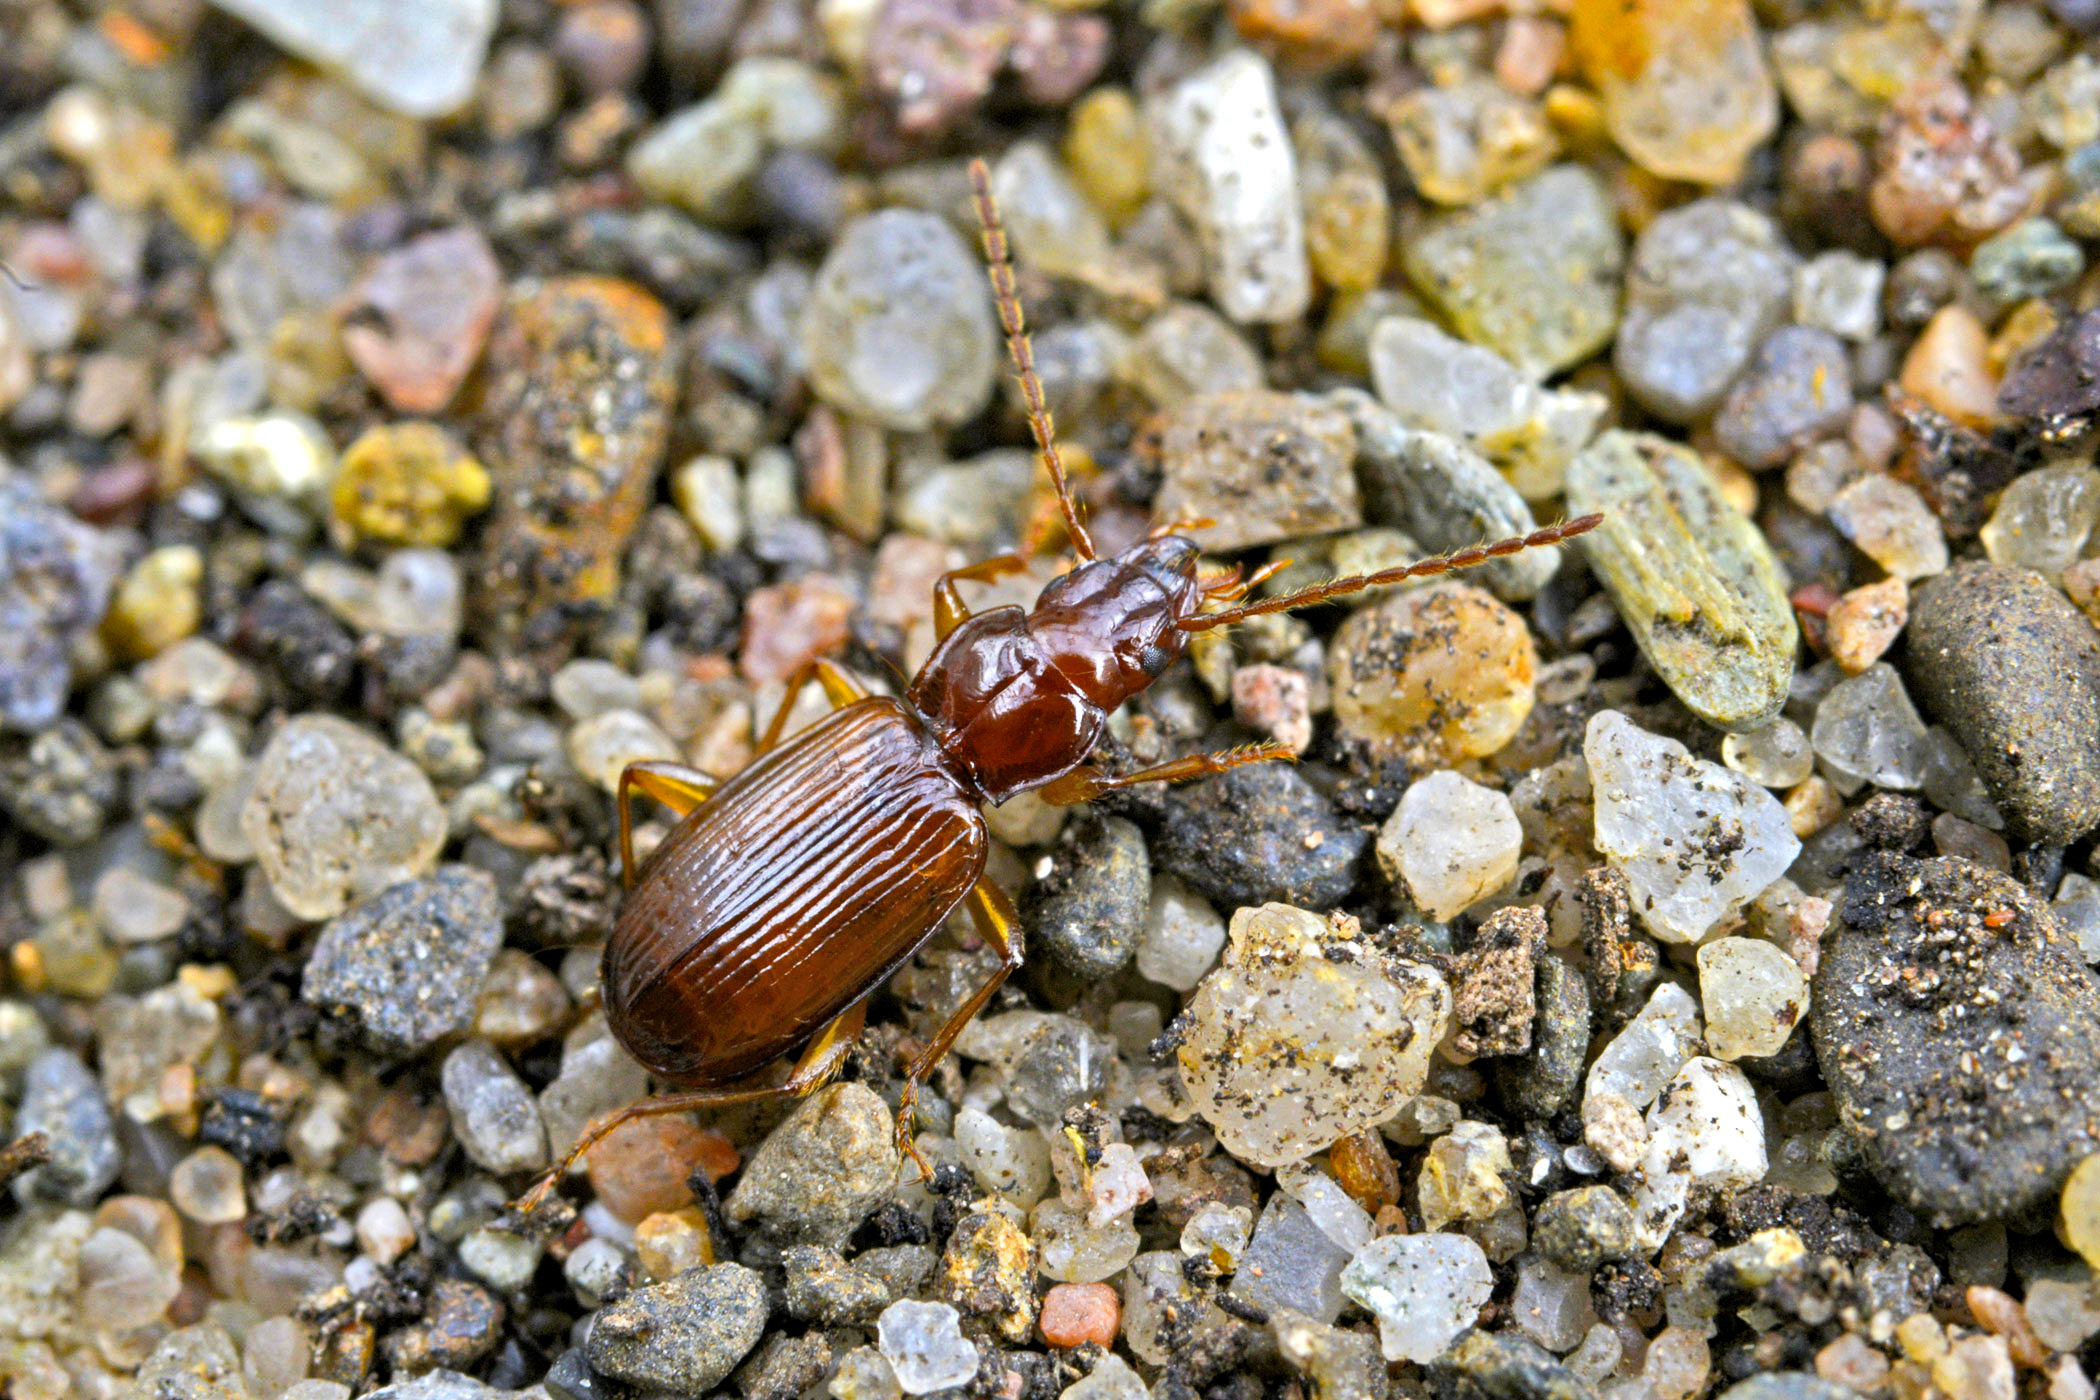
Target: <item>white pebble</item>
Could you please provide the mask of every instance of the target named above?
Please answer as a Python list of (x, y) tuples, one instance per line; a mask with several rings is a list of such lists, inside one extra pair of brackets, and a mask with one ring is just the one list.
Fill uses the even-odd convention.
[(979, 1363), (978, 1349), (961, 1334), (959, 1312), (949, 1304), (903, 1300), (886, 1307), (877, 1320), (878, 1350), (889, 1363), (900, 1388), (906, 1394), (921, 1395), (964, 1384), (974, 1377)]
[(1595, 846), (1627, 877), (1636, 913), (1651, 934), (1668, 942), (1696, 943), (1725, 916), (1760, 892), (1790, 866), (1801, 849), (1784, 806), (1762, 787), (1720, 765), (1694, 758), (1682, 743), (1643, 731), (1617, 712), (1606, 710), (1591, 718), (1584, 742), (1595, 798)]
[(1183, 992), (1193, 989), (1215, 963), (1226, 938), (1226, 924), (1210, 903), (1174, 876), (1161, 874), (1153, 880), (1146, 917), (1137, 942), (1135, 960), (1138, 972), (1147, 979)]
[(1269, 65), (1248, 49), (1235, 49), (1173, 86), (1151, 115), (1161, 184), (1202, 236), (1212, 297), (1229, 318), (1240, 323), (1286, 321), (1303, 314), (1312, 293), (1294, 151), (1282, 118)]
[(1809, 1004), (1809, 987), (1800, 967), (1785, 951), (1760, 939), (1730, 936), (1702, 946), (1697, 954), (1702, 1002), (1706, 1015), (1706, 1038), (1713, 1055), (1722, 1060), (1775, 1055), (1785, 1044)]
[(1507, 884), (1516, 872), (1524, 832), (1507, 795), (1472, 782), (1453, 771), (1441, 769), (1411, 784), (1379, 835), (1376, 854), (1388, 875), (1404, 885), (1411, 899), (1432, 919), (1447, 920)]
[(1424, 1365), (1436, 1359), (1474, 1320), (1493, 1292), (1493, 1277), (1484, 1251), (1468, 1236), (1452, 1234), (1383, 1236), (1365, 1245), (1342, 1271), (1341, 1291), (1377, 1316), (1383, 1353), (1387, 1361), (1408, 1360)]
[(355, 1232), (360, 1247), (380, 1264), (389, 1264), (401, 1256), (416, 1240), (415, 1229), (402, 1203), (389, 1196), (381, 1196), (371, 1201), (359, 1211), (355, 1224)]

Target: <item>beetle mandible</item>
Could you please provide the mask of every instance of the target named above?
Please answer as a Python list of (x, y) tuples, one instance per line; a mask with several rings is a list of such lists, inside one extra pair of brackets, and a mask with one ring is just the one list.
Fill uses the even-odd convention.
[[(1019, 555), (1002, 556), (944, 574), (934, 592), (937, 647), (899, 699), (872, 695), (840, 667), (818, 658), (794, 678), (750, 765), (724, 783), (679, 764), (644, 760), (624, 769), (616, 793), (625, 899), (603, 956), (602, 989), (610, 1029), (652, 1074), (685, 1090), (640, 1101), (597, 1121), (520, 1204), (530, 1211), (569, 1167), (614, 1129), (637, 1118), (810, 1093), (834, 1075), (864, 1024), (868, 999), (963, 904), (999, 963), (907, 1065), (897, 1127), (900, 1150), (927, 1171), (910, 1138), (917, 1089), (1022, 959), (1014, 906), (985, 873), (989, 837), (981, 808), (1033, 789), (1064, 805), (1141, 783), (1177, 781), (1290, 754), (1276, 743), (1185, 757), (1115, 777), (1086, 763), (1111, 713), (1182, 657), (1192, 633), (1378, 586), (1464, 568), (1582, 534), (1602, 519), (1591, 514), (1521, 536), (1234, 607), (1272, 570), (1198, 575), (1199, 546), (1170, 526), (1109, 558), (1098, 558), (1070, 489), (1031, 351), (1003, 228), (982, 161), (969, 168), (994, 298), (1037, 451), (1047, 469), (1077, 566), (1045, 586), (1032, 611), (1008, 606), (973, 615), (956, 587), (1026, 567)], [(678, 822), (639, 868), (633, 850), (633, 800), (639, 792), (677, 813)], [(794, 697), (813, 675), (833, 702), (834, 713), (782, 743)], [(800, 1048), (784, 1082), (755, 1088), (738, 1082)]]

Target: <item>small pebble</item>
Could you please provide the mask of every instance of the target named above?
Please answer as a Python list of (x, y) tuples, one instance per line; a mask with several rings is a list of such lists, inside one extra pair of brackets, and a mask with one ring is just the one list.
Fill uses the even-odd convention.
[(693, 1395), (710, 1390), (729, 1375), (760, 1340), (768, 1313), (766, 1295), (759, 1276), (741, 1265), (730, 1263), (688, 1270), (665, 1282), (636, 1290), (597, 1314), (585, 1346), (592, 1368), (618, 1380), (653, 1390)]
[(1776, 1055), (1808, 1008), (1808, 983), (1799, 966), (1781, 949), (1755, 938), (1727, 937), (1700, 946), (1698, 955), (1701, 1001), (1705, 1013), (1707, 1042), (1716, 1057), (1725, 1060)]
[(1676, 741), (1645, 733), (1617, 712), (1603, 711), (1590, 721), (1584, 747), (1596, 793), (1596, 844), (1626, 876), (1634, 895), (1634, 910), (1650, 933), (1669, 942), (1699, 942), (1724, 916), (1762, 890), (1790, 865), (1801, 848), (1778, 801), (1762, 788), (1719, 765), (1696, 759)]
[(1402, 593), (1351, 614), (1329, 646), (1329, 675), (1336, 721), (1345, 736), (1363, 742), (1375, 759), (1402, 757), (1420, 766), (1446, 765), (1496, 752), (1513, 738), (1534, 705), (1537, 649), (1520, 616), (1490, 594), (1462, 582), (1440, 582)]
[(548, 1164), (547, 1141), (537, 1106), (525, 1086), (495, 1049), (483, 1042), (470, 1041), (453, 1050), (443, 1061), (441, 1079), (452, 1127), (466, 1153), (478, 1165), (498, 1174), (533, 1170)]
[(929, 214), (893, 209), (866, 216), (844, 229), (819, 273), (800, 331), (816, 391), (839, 409), (898, 430), (919, 430), (970, 418), (990, 399), (996, 358), (995, 328), (977, 256), (947, 223)]
[(415, 1055), (468, 1026), (503, 935), (494, 880), (486, 872), (453, 864), (424, 879), (403, 881), (360, 903), (325, 926), (308, 961), (302, 983), (302, 998), (311, 1006), (345, 1018), (374, 1049), (385, 1055)]
[(427, 778), (413, 764), (358, 727), (333, 716), (311, 715), (288, 720), (264, 749), (241, 823), (278, 899), (295, 914), (308, 919), (329, 919), (359, 900), (429, 871), (446, 836), (444, 815)]
[(878, 1351), (890, 1364), (898, 1384), (907, 1395), (922, 1395), (964, 1384), (976, 1374), (979, 1362), (979, 1350), (960, 1333), (958, 1312), (949, 1304), (901, 1301), (888, 1306), (877, 1320)]
[(1377, 853), (1381, 866), (1427, 916), (1441, 922), (1501, 888), (1516, 872), (1524, 834), (1507, 796), (1471, 782), (1451, 770), (1441, 770), (1411, 784), (1378, 838)]
[(1342, 1289), (1378, 1318), (1382, 1351), (1388, 1361), (1410, 1361), (1423, 1365), (1436, 1359), (1474, 1320), (1493, 1289), (1488, 1263), (1478, 1244), (1461, 1234), (1386, 1235), (1369, 1243), (1353, 1257), (1343, 1274)]
[(1827, 332), (1794, 325), (1778, 331), (1765, 340), (1729, 393), (1713, 425), (1718, 444), (1731, 458), (1753, 471), (1783, 465), (1808, 440), (1840, 428), (1851, 414), (1854, 403), (1845, 345)]
[(867, 1212), (887, 1196), (895, 1180), (898, 1159), (892, 1113), (873, 1091), (856, 1082), (829, 1086), (800, 1101), (792, 1114), (757, 1147), (723, 1206), (728, 1222), (741, 1226), (760, 1221), (771, 1234), (787, 1241), (841, 1245)]
[(1771, 547), (1748, 518), (1728, 502), (1711, 470), (1691, 450), (1656, 436), (1607, 432), (1571, 464), (1567, 479), (1570, 510), (1604, 512), (1604, 524), (1581, 538), (1580, 545), (1655, 670), (1695, 714), (1726, 730), (1744, 732), (1761, 728), (1777, 717), (1792, 676), (1798, 630)]
[(1907, 670), (1925, 710), (1952, 732), (2015, 831), (2032, 839), (2067, 843), (2100, 822), (2100, 754), (2090, 740), (2100, 729), (2100, 643), (2090, 622), (2057, 591), (2025, 571), (1972, 560), (1917, 590), (1907, 628)]
[(1832, 522), (1845, 537), (1890, 574), (1903, 579), (1918, 579), (1945, 572), (1949, 563), (1948, 545), (1939, 523), (1912, 485), (1889, 478), (1870, 474), (1840, 491), (1827, 511)]
[(1114, 1288), (1104, 1283), (1066, 1284), (1053, 1285), (1043, 1296), (1038, 1324), (1043, 1339), (1052, 1347), (1069, 1348), (1091, 1343), (1106, 1348), (1114, 1343), (1121, 1320), (1121, 1301)]
[(1448, 1024), (1452, 996), (1442, 977), (1424, 965), (1396, 959), (1335, 963), (1321, 949), (1332, 936), (1324, 920), (1288, 906), (1269, 905), (1236, 913), (1224, 963), (1199, 985), (1187, 1007), (1188, 1026), (1176, 1056), (1193, 1102), (1233, 1154), (1269, 1167), (1303, 1159), (1340, 1136), (1366, 1128), (1421, 1088), (1428, 1072), (1428, 1055)]
[[(1818, 1054), (1848, 1129), (1858, 1135), (1874, 1173), (1897, 1199), (1949, 1226), (1994, 1218), (2047, 1200), (2100, 1140), (2100, 1104), (2094, 1093), (2100, 1054), (2084, 1008), (2100, 993), (2074, 944), (2045, 906), (2011, 878), (1953, 858), (1919, 861), (1876, 854), (1849, 876), (1836, 935), (1826, 940), (1814, 987), (1812, 1022)], [(1930, 963), (1939, 985), (1930, 1000), (1910, 1002), (1895, 992), (1906, 969)], [(1975, 1098), (1958, 1090), (1986, 1074), (1996, 1092)], [(1962, 956), (1942, 957), (1945, 938)]]
[(1201, 237), (1211, 295), (1220, 309), (1236, 323), (1286, 321), (1303, 314), (1312, 291), (1295, 157), (1278, 105), (1274, 77), (1268, 64), (1249, 49), (1235, 49), (1176, 83), (1149, 111), (1155, 175), (1161, 189), (1195, 227)]

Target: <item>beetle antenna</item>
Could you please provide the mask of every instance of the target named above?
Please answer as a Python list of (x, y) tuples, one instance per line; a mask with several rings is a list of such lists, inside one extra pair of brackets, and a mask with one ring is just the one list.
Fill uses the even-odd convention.
[(1303, 590), (1229, 610), (1183, 618), (1175, 624), (1183, 631), (1198, 632), (1234, 623), (1259, 615), (1290, 611), (1336, 597), (1413, 578), (1433, 576), (1469, 568), (1533, 548), (1555, 545), (1594, 529), (1604, 520), (1599, 512), (1536, 530), (1529, 534), (1480, 545), (1369, 574), (1335, 578)]
[(1022, 306), (1016, 288), (1005, 228), (992, 191), (989, 168), (981, 158), (970, 161), (969, 175), (995, 301), (1008, 350), (1019, 382), (1029, 426), (1041, 456), (1050, 473), (1071, 545), (1084, 562), (1097, 558), (1090, 538), (1080, 519), (1056, 441), (1054, 424), (1034, 361)]

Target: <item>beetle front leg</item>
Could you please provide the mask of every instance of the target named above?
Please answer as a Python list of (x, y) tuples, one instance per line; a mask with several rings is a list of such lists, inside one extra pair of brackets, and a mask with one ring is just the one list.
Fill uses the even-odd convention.
[(633, 850), (633, 803), (636, 789), (665, 806), (681, 819), (706, 801), (719, 785), (718, 780), (700, 771), (678, 763), (659, 760), (643, 760), (628, 764), (621, 774), (616, 795), (623, 888), (632, 888), (638, 869)]
[(924, 1178), (930, 1178), (933, 1170), (916, 1148), (912, 1131), (918, 1089), (941, 1061), (963, 1029), (989, 1001), (1012, 972), (1020, 966), (1023, 952), (1017, 913), (1009, 897), (988, 877), (981, 877), (966, 897), (970, 912), (982, 938), (1001, 958), (1000, 966), (949, 1016), (932, 1039), (908, 1064), (897, 1120), (897, 1137), (900, 1154), (910, 1157)]
[(987, 582), (1007, 574), (1023, 571), (1029, 566), (1021, 555), (1009, 553), (950, 571), (942, 575), (936, 585), (934, 603), (936, 641), (943, 640), (972, 615), (956, 586), (961, 581)]

